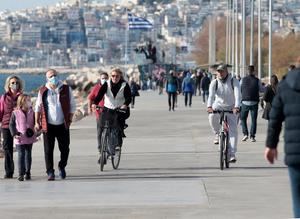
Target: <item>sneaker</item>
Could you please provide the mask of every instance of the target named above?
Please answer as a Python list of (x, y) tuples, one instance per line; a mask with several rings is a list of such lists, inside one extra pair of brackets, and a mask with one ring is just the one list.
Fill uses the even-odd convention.
[(230, 158), (229, 162), (231, 163), (235, 163), (237, 161), (235, 155), (232, 155)]
[(247, 141), (248, 137), (249, 136), (245, 135), (244, 136), (242, 139), (242, 141)]
[(121, 129), (121, 134), (123, 138), (126, 138), (126, 136), (123, 129), (122, 131)]
[(13, 175), (11, 174), (5, 174), (4, 177), (4, 179), (9, 179), (13, 178)]
[(251, 141), (252, 142), (256, 142), (256, 141), (255, 137), (250, 137)]
[(54, 181), (55, 180), (55, 176), (54, 172), (50, 172), (49, 174), (48, 172), (48, 181)]
[(65, 179), (66, 177), (66, 172), (64, 168), (59, 168), (59, 175), (61, 179)]
[(24, 175), (20, 175), (18, 178), (18, 181), (24, 181)]
[(25, 176), (25, 180), (31, 180), (31, 174), (30, 173), (26, 173)]
[(215, 143), (213, 144), (219, 144), (219, 136), (220, 135), (216, 134), (213, 142)]

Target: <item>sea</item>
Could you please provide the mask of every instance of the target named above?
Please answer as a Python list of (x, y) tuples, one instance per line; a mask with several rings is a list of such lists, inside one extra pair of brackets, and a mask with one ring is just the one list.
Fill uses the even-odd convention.
[[(35, 74), (29, 73), (24, 73), (20, 74), (14, 74), (20, 78), (24, 81), (24, 89), (25, 93), (27, 93), (33, 96), (36, 96), (37, 94), (38, 88), (46, 83), (46, 77), (44, 73), (33, 73)], [(0, 74), (0, 94), (2, 94), (5, 92), (4, 89), (5, 82), (7, 78), (8, 77), (12, 75), (13, 74)], [(64, 80), (70, 75), (66, 73), (64, 74), (60, 74), (59, 77), (60, 80)]]

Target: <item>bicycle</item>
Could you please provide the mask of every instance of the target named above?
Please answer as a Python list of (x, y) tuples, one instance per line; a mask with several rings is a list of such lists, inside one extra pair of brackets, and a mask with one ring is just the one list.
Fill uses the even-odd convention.
[(229, 144), (229, 130), (227, 121), (227, 117), (226, 113), (228, 113), (232, 114), (233, 112), (232, 110), (228, 111), (229, 110), (215, 110), (217, 111), (213, 111), (213, 113), (218, 113), (220, 114), (220, 118), (219, 122), (221, 126), (220, 128), (219, 135), (219, 139), (220, 161), (220, 169), (223, 170), (224, 168), (224, 163), (226, 168), (229, 168), (230, 160), (229, 161), (230, 149), (228, 148)]
[[(103, 171), (104, 167), (104, 166), (107, 162), (107, 160), (110, 156), (112, 164), (112, 165), (114, 169), (118, 169), (120, 163), (121, 155), (121, 151), (123, 140), (122, 134), (121, 133), (122, 131), (120, 126), (117, 120), (118, 120), (118, 113), (126, 113), (126, 111), (118, 108), (113, 110), (105, 108), (105, 110), (109, 110), (111, 114), (109, 119), (104, 120), (104, 124), (102, 127), (101, 140), (100, 161), (100, 170)], [(104, 109), (103, 107), (97, 106), (96, 108), (97, 110)]]

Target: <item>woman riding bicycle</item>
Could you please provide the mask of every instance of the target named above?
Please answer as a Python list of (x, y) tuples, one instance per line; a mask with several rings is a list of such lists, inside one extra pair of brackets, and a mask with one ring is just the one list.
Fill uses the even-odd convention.
[[(122, 132), (122, 137), (126, 137), (123, 130), (125, 126), (125, 121), (129, 116), (130, 112), (128, 107), (131, 102), (131, 92), (130, 87), (127, 82), (123, 78), (123, 72), (119, 69), (113, 69), (111, 72), (111, 79), (103, 84), (100, 89), (93, 103), (92, 107), (96, 107), (97, 104), (104, 98), (104, 108), (100, 120), (103, 125), (105, 121), (117, 115), (117, 120)], [(122, 109), (126, 111), (126, 113), (120, 113), (115, 114), (115, 109)], [(99, 147), (99, 152), (101, 149)]]

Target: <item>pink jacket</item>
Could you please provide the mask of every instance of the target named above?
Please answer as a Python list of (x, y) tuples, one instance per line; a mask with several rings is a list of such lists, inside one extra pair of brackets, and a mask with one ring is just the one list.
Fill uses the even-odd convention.
[(16, 135), (16, 131), (21, 133), (20, 138), (14, 138), (14, 142), (16, 145), (31, 144), (37, 141), (36, 137), (36, 133), (31, 137), (26, 137), (26, 132), (27, 128), (34, 130), (34, 121), (35, 123), (34, 116), (34, 111), (31, 109), (28, 110), (27, 113), (19, 109), (13, 111), (10, 123), (10, 130), (12, 135)]

